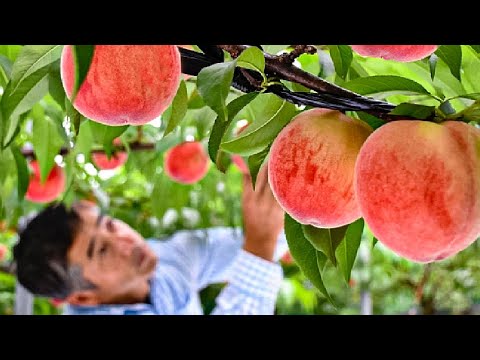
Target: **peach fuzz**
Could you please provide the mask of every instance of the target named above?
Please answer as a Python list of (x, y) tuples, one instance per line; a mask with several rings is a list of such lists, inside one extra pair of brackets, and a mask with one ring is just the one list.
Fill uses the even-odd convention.
[[(92, 156), (92, 161), (98, 169), (103, 170), (112, 170), (118, 168), (126, 162), (128, 158), (128, 154), (124, 151), (117, 151), (111, 155), (110, 160), (105, 153), (92, 153), (91, 158)], [(113, 141), (114, 145), (121, 145), (121, 140), (118, 138)]]
[[(74, 103), (75, 108), (83, 115), (91, 120), (111, 126), (129, 125), (143, 125), (160, 116), (172, 102), (177, 90), (180, 81), (181, 69), (181, 60), (178, 48), (174, 45), (96, 45), (91, 65), (87, 76), (78, 93)], [(70, 45), (66, 45), (63, 50), (61, 58), (61, 77), (64, 88), (69, 98), (71, 98), (74, 84), (74, 66), (72, 49)]]
[(210, 160), (202, 144), (197, 141), (187, 141), (173, 147), (166, 152), (164, 162), (164, 168), (168, 177), (177, 182), (183, 184), (192, 184), (201, 180), (208, 172), (210, 164)]
[(436, 51), (439, 45), (351, 45), (352, 50), (359, 54), (366, 57), (382, 58), (388, 60), (392, 60), (400, 62), (410, 62), (420, 60), (430, 55)]
[(338, 111), (323, 109), (312, 109), (303, 112), (296, 116), (279, 134), (274, 141), (271, 148), (268, 163), (269, 182), (274, 195), (279, 203), (286, 212), (300, 223), (307, 224), (322, 228), (334, 228), (349, 224), (361, 217), (360, 210), (355, 199), (353, 182), (356, 159), (362, 145), (373, 130), (370, 126), (360, 120), (349, 117)]
[(480, 235), (480, 130), (464, 123), (449, 120), (440, 124), (423, 121), (400, 120), (383, 125), (369, 137), (360, 151), (355, 170), (355, 190), (357, 199), (364, 218), (370, 229), (381, 243), (398, 255), (412, 261), (424, 263), (442, 260), (455, 254), (470, 245)]
[(58, 198), (60, 194), (65, 190), (66, 178), (63, 168), (55, 164), (48, 176), (45, 183), (41, 183), (39, 164), (36, 160), (32, 160), (29, 165), (32, 170), (32, 173), (30, 177), (29, 183), (25, 197), (29, 201), (37, 203), (48, 203)]

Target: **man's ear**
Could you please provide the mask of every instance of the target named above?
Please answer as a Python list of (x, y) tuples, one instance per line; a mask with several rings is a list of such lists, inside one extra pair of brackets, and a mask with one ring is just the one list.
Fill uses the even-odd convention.
[(72, 305), (87, 306), (94, 306), (99, 304), (99, 300), (98, 295), (94, 290), (83, 290), (79, 291), (76, 291), (70, 295), (64, 301)]

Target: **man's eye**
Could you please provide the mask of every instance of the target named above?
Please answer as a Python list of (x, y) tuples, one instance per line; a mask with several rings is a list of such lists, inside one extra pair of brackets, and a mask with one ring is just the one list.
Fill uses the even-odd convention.
[(106, 227), (109, 232), (113, 232), (115, 229), (115, 223), (113, 219), (112, 218), (108, 218), (106, 222)]

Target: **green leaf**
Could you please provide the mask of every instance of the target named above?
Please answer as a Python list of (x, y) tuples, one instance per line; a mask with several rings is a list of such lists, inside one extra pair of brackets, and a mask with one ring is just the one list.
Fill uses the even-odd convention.
[(14, 62), (18, 56), (24, 46), (20, 45), (0, 45), (0, 54), (5, 56), (6, 57), (12, 62)]
[(253, 100), (257, 97), (258, 93), (254, 92), (252, 93), (245, 94), (231, 101), (227, 106), (228, 110), (228, 117), (227, 121), (222, 121), (219, 115), (216, 119), (214, 124), (209, 138), (208, 147), (209, 156), (214, 163), (217, 163), (217, 159), (219, 147), (226, 130), (229, 126), (231, 122), (235, 117), (238, 113), (241, 110)]
[(469, 45), (476, 53), (480, 53), (480, 45)]
[(11, 93), (17, 92), (17, 87), (34, 73), (43, 68), (47, 67), (54, 62), (60, 59), (61, 54), (63, 47), (62, 45), (26, 45), (21, 50), (13, 65), (11, 77)]
[(341, 242), (344, 238), (348, 227), (348, 225), (337, 228), (328, 229), (320, 228), (308, 225), (302, 225), (303, 232), (307, 240), (313, 245), (316, 250), (320, 251), (327, 256), (334, 266), (337, 266), (337, 262), (335, 256), (335, 252), (337, 248)]
[(73, 150), (75, 154), (79, 154), (83, 153), (87, 161), (90, 157), (90, 153), (92, 148), (93, 142), (93, 135), (90, 126), (91, 121), (85, 121), (80, 125), (78, 134), (76, 138), (74, 150)]
[[(12, 81), (8, 84), (2, 97), (1, 105), (5, 121), (10, 124), (5, 128), (15, 129), (18, 122), (19, 115), (28, 111), (32, 108), (34, 104), (41, 100), (48, 92), (48, 67), (44, 67), (31, 74), (16, 86), (14, 87)], [(9, 140), (5, 132), (4, 143), (9, 141)]]
[(18, 200), (19, 202), (23, 200), (29, 184), (29, 171), (27, 166), (27, 162), (24, 156), (21, 152), (16, 146), (11, 146), (11, 150), (15, 160), (17, 169), (17, 175), (18, 179), (17, 184)]
[(353, 54), (350, 46), (344, 45), (330, 45), (329, 48), (331, 57), (334, 64), (336, 73), (343, 79), (345, 79), (353, 59)]
[(228, 118), (228, 111), (225, 103), (230, 90), (230, 88), (233, 78), (236, 65), (236, 61), (227, 62), (214, 64), (203, 69), (199, 73), (197, 77), (197, 87), (205, 103), (218, 114), (221, 120), (224, 121)]
[(357, 254), (361, 241), (364, 226), (364, 222), (363, 218), (361, 218), (349, 225), (344, 239), (337, 248), (336, 255), (339, 266), (344, 276), (346, 283), (348, 283), (350, 279), (351, 273)]
[(52, 97), (60, 106), (64, 111), (66, 110), (65, 106), (65, 102), (66, 94), (62, 82), (59, 67), (59, 62), (52, 65), (49, 71), (48, 78), (48, 86), (49, 92)]
[(62, 135), (59, 133), (59, 129), (57, 125), (53, 120), (46, 116), (42, 118), (36, 119), (33, 123), (33, 137), (32, 142), (35, 150), (35, 154), (39, 164), (41, 179), (41, 183), (45, 182), (50, 172), (54, 165), (54, 159), (63, 145)]
[(264, 52), (275, 55), (281, 51), (286, 49), (291, 45), (261, 45), (264, 51)]
[(237, 59), (237, 66), (238, 66), (257, 71), (264, 76), (265, 64), (265, 58), (263, 53), (258, 47), (253, 46), (244, 50)]
[(435, 106), (429, 106), (417, 104), (407, 103), (402, 103), (395, 107), (389, 114), (396, 115), (403, 115), (412, 117), (418, 119), (427, 119), (435, 114)]
[(290, 252), (296, 263), (304, 274), (312, 283), (328, 300), (333, 305), (335, 305), (326, 288), (323, 282), (322, 275), (319, 269), (317, 258), (317, 251), (305, 237), (302, 229), (302, 225), (297, 222), (286, 213), (285, 216), (285, 234)]
[(326, 255), (323, 253), (319, 251), (316, 252), (317, 264), (318, 268), (320, 273), (323, 273), (326, 264), (328, 259)]
[(300, 64), (302, 69), (305, 71), (317, 76), (320, 72), (320, 63), (318, 53), (313, 54), (309, 54), (305, 53), (306, 54), (301, 54), (297, 59), (297, 60)]
[(182, 80), (179, 86), (175, 97), (171, 105), (170, 104), (171, 110), (168, 116), (163, 118), (167, 122), (167, 126), (163, 135), (163, 137), (167, 135), (175, 129), (182, 120), (187, 112), (188, 104), (188, 95), (186, 85), (184, 80)]
[(252, 180), (253, 187), (255, 190), (255, 186), (258, 173), (270, 151), (271, 144), (269, 144), (265, 149), (258, 153), (250, 156), (249, 158), (248, 156), (248, 164), (249, 170)]
[(435, 77), (436, 68), (438, 60), (438, 56), (434, 54), (432, 54), (429, 58), (429, 67), (431, 76), (431, 80), (433, 81)]
[(273, 94), (261, 94), (251, 103), (257, 107), (256, 117), (246, 130), (242, 132), (240, 136), (232, 140), (221, 143), (221, 148), (225, 151), (238, 154), (242, 156), (249, 156), (260, 152), (272, 142), (285, 125), (289, 123), (292, 118), (297, 112), (294, 105), (283, 100)]
[(430, 94), (422, 85), (415, 81), (400, 76), (378, 75), (373, 76), (358, 78), (344, 83), (343, 87), (347, 89), (362, 95), (382, 95), (382, 98), (391, 94), (389, 93), (418, 94)]
[(10, 60), (5, 56), (4, 55), (0, 55), (0, 76), (1, 74), (0, 80), (1, 80), (0, 84), (3, 87), (8, 83), (11, 77), (12, 64)]
[(67, 116), (70, 120), (70, 121), (73, 126), (73, 130), (75, 134), (78, 134), (80, 126), (81, 121), (84, 117), (76, 110), (66, 95), (65, 97), (65, 111)]
[(72, 92), (71, 101), (73, 103), (78, 91), (86, 78), (94, 55), (95, 45), (73, 45), (72, 48), (73, 60), (74, 58), (75, 78), (74, 87)]
[(90, 120), (89, 119), (90, 129), (92, 134), (95, 142), (104, 146), (105, 153), (109, 156), (111, 155), (112, 147), (113, 140), (121, 135), (128, 129), (129, 125), (121, 126), (109, 126)]
[(459, 80), (461, 80), (461, 72), (462, 54), (461, 45), (441, 45), (435, 52), (435, 54), (446, 63), (450, 70), (452, 74)]
[(364, 112), (358, 111), (357, 114), (360, 119), (368, 124), (375, 130), (386, 123), (386, 122), (377, 117), (370, 114)]
[(205, 106), (207, 106), (206, 105), (196, 87), (191, 94), (188, 101), (188, 109), (199, 109)]
[(64, 157), (66, 179), (65, 186), (65, 190), (60, 201), (66, 204), (66, 206), (71, 206), (76, 199), (73, 195), (72, 186), (74, 178), (75, 165), (75, 161), (76, 155), (73, 151)]
[(378, 242), (378, 239), (376, 237), (372, 237), (372, 242), (371, 249), (373, 249)]

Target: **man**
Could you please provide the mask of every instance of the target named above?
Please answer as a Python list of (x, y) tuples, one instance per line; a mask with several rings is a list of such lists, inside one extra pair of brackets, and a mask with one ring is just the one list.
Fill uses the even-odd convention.
[(62, 299), (68, 303), (65, 314), (203, 314), (198, 292), (209, 284), (228, 282), (217, 298), (217, 305), (211, 314), (273, 314), (277, 295), (283, 279), (282, 267), (273, 261), (275, 254), (278, 259), (283, 251), (276, 244), (284, 238), (282, 233), (284, 213), (276, 201), (268, 185), (266, 165), (258, 174), (255, 192), (253, 191), (250, 175), (244, 174), (242, 205), (244, 224), (243, 240), (232, 236), (232, 229), (220, 228), (192, 231), (181, 231), (164, 241), (144, 240), (138, 233), (126, 224), (101, 213), (97, 207), (88, 202), (77, 202), (69, 211), (61, 204), (48, 207), (33, 219), (20, 234), (20, 239), (14, 250), (18, 281), (35, 295)]

